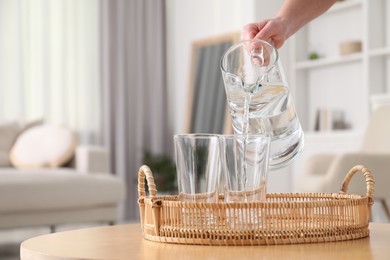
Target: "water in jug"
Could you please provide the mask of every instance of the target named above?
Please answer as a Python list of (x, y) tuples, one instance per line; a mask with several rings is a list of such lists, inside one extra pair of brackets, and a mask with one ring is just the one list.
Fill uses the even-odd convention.
[(228, 49), (221, 60), (221, 69), (223, 77), (225, 89), (233, 124), (234, 134), (269, 134), (271, 137), (269, 168), (274, 169), (286, 166), (299, 154), (303, 147), (303, 133), (284, 74), (277, 49), (269, 43), (265, 41), (256, 39), (248, 41), (244, 41)]

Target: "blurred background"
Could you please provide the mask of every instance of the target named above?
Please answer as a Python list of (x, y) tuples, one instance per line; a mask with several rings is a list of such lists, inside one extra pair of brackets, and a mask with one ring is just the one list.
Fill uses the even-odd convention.
[[(187, 132), (191, 108), (194, 74), (194, 52), (201, 44), (213, 43), (223, 35), (238, 35), (244, 24), (274, 17), (284, 1), (248, 0), (62, 0), (0, 0), (0, 122), (13, 120), (24, 121), (42, 119), (47, 123), (64, 125), (76, 133), (79, 143), (102, 145), (110, 152), (111, 170), (126, 183), (127, 193), (119, 218), (125, 221), (138, 220), (137, 189), (136, 181), (138, 169), (145, 161), (145, 153), (151, 155), (150, 164), (160, 155), (166, 156), (168, 166), (173, 157), (173, 134)], [(389, 87), (388, 81), (389, 29), (386, 17), (389, 7), (386, 1), (347, 0), (336, 4), (330, 11), (304, 28), (279, 50), (286, 75), (306, 137), (306, 147), (300, 158), (286, 168), (269, 173), (268, 188), (272, 192), (287, 192), (298, 191), (307, 158), (316, 153), (343, 153), (360, 149), (364, 131), (368, 124), (373, 104), (385, 102)]]
[[(282, 4), (282, 0), (15, 0), (0, 0), (0, 136), (2, 124), (15, 121), (23, 124), (36, 121), (63, 126), (71, 130), (77, 137), (77, 144), (102, 146), (110, 155), (110, 171), (126, 185), (126, 197), (118, 212), (118, 223), (139, 222), (137, 183), (138, 168), (143, 164), (149, 165), (156, 176), (157, 189), (163, 194), (176, 194), (173, 137), (175, 133), (204, 132), (231, 133), (219, 67), (219, 60), (226, 49), (239, 40), (242, 26), (248, 23), (274, 17)], [(390, 123), (390, 109), (383, 111), (372, 120), (373, 113), (381, 106), (389, 107), (390, 73), (390, 4), (385, 0), (340, 0), (326, 13), (303, 28), (278, 50), (305, 135), (305, 147), (300, 157), (287, 167), (269, 172), (267, 192), (338, 192), (342, 180), (348, 170), (356, 164), (364, 163), (376, 173), (377, 184), (372, 222), (389, 222), (389, 194), (390, 142), (388, 135)], [(46, 226), (43, 230), (23, 230), (21, 234), (14, 230), (0, 230), (0, 259), (18, 259), (20, 242), (30, 237), (51, 232)], [(351, 193), (365, 194), (364, 178), (359, 178), (360, 188), (350, 189)], [(3, 178), (0, 173), (0, 182), (7, 182)]]

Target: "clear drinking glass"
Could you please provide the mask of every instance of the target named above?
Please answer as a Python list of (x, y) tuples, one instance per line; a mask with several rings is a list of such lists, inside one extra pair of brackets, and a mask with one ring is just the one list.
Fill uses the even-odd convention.
[(245, 41), (231, 47), (223, 56), (221, 62), (221, 69), (235, 134), (268, 134), (271, 136), (270, 156), (270, 168), (274, 169), (285, 166), (290, 162), (299, 154), (303, 147), (303, 133), (283, 71), (277, 50), (267, 41), (257, 40)]
[(269, 161), (269, 157), (270, 137), (267, 135), (220, 135), (222, 172), (223, 180), (221, 184), (226, 202), (252, 202), (256, 201), (260, 202), (264, 202), (266, 197), (266, 183)]
[(218, 202), (218, 186), (220, 175), (220, 152), (218, 135), (206, 134), (183, 134), (174, 136), (175, 149), (177, 173), (178, 187), (179, 196), (180, 201), (191, 202)]

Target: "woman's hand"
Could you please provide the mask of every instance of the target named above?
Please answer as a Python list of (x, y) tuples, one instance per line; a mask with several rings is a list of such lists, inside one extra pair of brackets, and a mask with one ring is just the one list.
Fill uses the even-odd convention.
[(273, 19), (269, 19), (261, 21), (257, 23), (251, 23), (244, 26), (242, 30), (242, 40), (250, 40), (255, 38), (267, 41), (273, 45), (277, 48), (280, 48), (288, 37), (287, 32), (287, 26), (283, 20), (279, 18), (275, 18)]

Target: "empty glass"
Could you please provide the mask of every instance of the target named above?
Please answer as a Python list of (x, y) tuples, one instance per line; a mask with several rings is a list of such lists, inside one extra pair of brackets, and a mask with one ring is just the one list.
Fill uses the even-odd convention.
[(220, 156), (219, 139), (217, 135), (207, 134), (183, 134), (174, 136), (175, 149), (179, 197), (180, 201), (191, 202), (218, 202), (218, 191), (217, 187), (219, 182), (220, 174)]
[(231, 47), (223, 56), (221, 62), (221, 69), (233, 124), (235, 134), (270, 134), (271, 138), (270, 155), (270, 168), (277, 168), (285, 166), (295, 158), (303, 148), (303, 133), (301, 127), (284, 75), (277, 51), (272, 45), (265, 41), (255, 39), (250, 41), (245, 41)]

